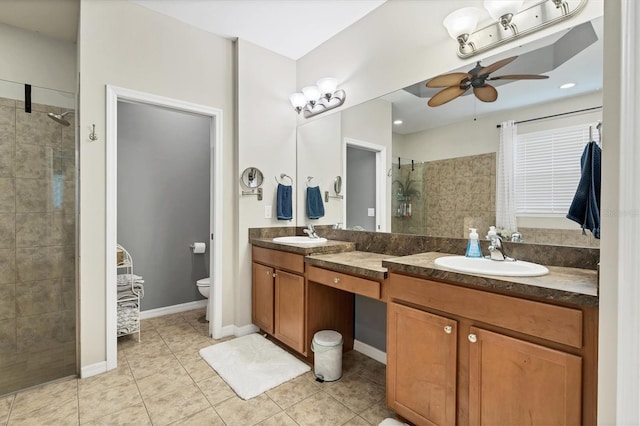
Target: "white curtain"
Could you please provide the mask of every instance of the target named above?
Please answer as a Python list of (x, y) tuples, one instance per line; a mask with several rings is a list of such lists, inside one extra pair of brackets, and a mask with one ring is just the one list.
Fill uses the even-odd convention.
[(517, 231), (515, 196), (514, 173), (514, 148), (517, 138), (517, 127), (514, 121), (501, 122), (500, 141), (497, 157), (497, 168), (496, 175), (497, 179), (496, 188), (496, 225), (498, 229), (503, 229), (509, 232)]

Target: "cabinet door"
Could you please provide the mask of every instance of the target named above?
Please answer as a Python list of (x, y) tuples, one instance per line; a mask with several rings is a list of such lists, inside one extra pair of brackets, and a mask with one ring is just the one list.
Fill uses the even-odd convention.
[(457, 350), (457, 321), (395, 303), (388, 304), (387, 351), (387, 405), (402, 416), (417, 424), (438, 425), (454, 425), (456, 420), (456, 372)]
[(270, 334), (274, 334), (274, 269), (257, 263), (253, 263), (252, 309), (252, 319), (253, 323), (265, 332)]
[(470, 394), (469, 411), (470, 423), (476, 425), (579, 425), (581, 421), (581, 374), (582, 362), (580, 357), (471, 326), (469, 335), (470, 347)]
[(276, 288), (275, 301), (275, 337), (300, 353), (304, 353), (304, 307), (305, 293), (304, 277), (279, 270), (276, 270), (276, 277), (275, 284)]

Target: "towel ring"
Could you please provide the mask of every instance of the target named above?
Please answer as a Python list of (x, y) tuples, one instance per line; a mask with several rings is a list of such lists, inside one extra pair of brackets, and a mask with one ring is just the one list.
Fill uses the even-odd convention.
[(274, 177), (276, 183), (280, 184), (284, 184), (285, 183), (281, 180), (285, 178), (289, 179), (291, 185), (293, 185), (293, 179), (288, 175), (284, 173), (281, 173), (280, 175), (280, 179), (279, 181), (277, 177)]
[(310, 187), (311, 181), (315, 178), (312, 176), (308, 176), (306, 182), (306, 186), (309, 187)]

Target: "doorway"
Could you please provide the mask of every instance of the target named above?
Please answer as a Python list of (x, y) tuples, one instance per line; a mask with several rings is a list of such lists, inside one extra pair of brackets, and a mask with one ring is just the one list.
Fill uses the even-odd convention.
[[(114, 285), (107, 285), (106, 298), (106, 323), (107, 371), (117, 367), (117, 331), (116, 302), (117, 298), (116, 277), (116, 250), (118, 230), (118, 106), (124, 103), (158, 107), (170, 111), (200, 116), (209, 121), (209, 160), (210, 164), (209, 179), (209, 231), (207, 236), (209, 252), (208, 268), (211, 282), (210, 296), (207, 302), (209, 311), (209, 334), (216, 338), (222, 336), (222, 275), (221, 264), (222, 242), (217, 236), (222, 234), (222, 216), (215, 211), (221, 211), (222, 199), (222, 111), (217, 109), (113, 86), (107, 86), (107, 138), (106, 142), (107, 160), (107, 183), (106, 268), (106, 282)], [(139, 166), (144, 169), (144, 163)], [(195, 280), (192, 287), (195, 289)]]
[(386, 162), (386, 147), (354, 139), (344, 138), (344, 150), (343, 155), (345, 159), (343, 176), (346, 176), (346, 197), (344, 217), (346, 228), (350, 229), (355, 228), (361, 230), (383, 232), (387, 231), (387, 214), (386, 207), (387, 183), (385, 178)]

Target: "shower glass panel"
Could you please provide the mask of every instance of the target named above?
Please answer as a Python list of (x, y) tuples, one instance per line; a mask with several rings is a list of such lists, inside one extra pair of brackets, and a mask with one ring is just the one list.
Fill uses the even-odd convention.
[(426, 172), (426, 163), (414, 160), (397, 157), (394, 157), (391, 170), (392, 182), (392, 194), (391, 211), (392, 221), (391, 232), (396, 233), (419, 234), (426, 234), (426, 219), (427, 195), (425, 190)]
[(60, 114), (74, 109), (75, 94), (33, 87), (31, 113), (25, 112), (24, 85), (4, 81), (0, 81), (0, 395), (77, 373), (76, 318), (76, 187), (77, 178), (75, 132), (75, 116), (72, 112), (64, 117), (71, 125), (66, 127), (48, 117), (48, 113)]

